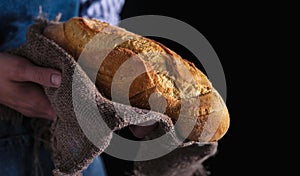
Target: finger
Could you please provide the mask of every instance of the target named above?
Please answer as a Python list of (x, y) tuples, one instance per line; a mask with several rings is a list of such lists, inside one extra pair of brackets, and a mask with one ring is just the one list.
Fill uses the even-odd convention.
[(139, 138), (143, 138), (155, 129), (157, 125), (157, 123), (154, 124), (149, 126), (141, 126), (133, 125), (129, 126), (129, 128), (134, 135), (135, 137)]
[(141, 123), (137, 124), (137, 126), (150, 126), (156, 123), (156, 121), (154, 120), (148, 120), (148, 121)]
[(16, 81), (30, 81), (48, 87), (59, 87), (61, 83), (61, 74), (59, 71), (49, 68), (40, 67), (33, 64), (29, 62), (24, 62), (24, 65), (20, 65), (15, 68), (18, 69), (15, 73), (17, 73), (17, 75), (15, 77)]
[(12, 104), (14, 105), (16, 110), (17, 110), (26, 116), (31, 117), (38, 117), (53, 120), (56, 118), (56, 114), (52, 107), (50, 102), (43, 90), (40, 86), (33, 84), (28, 83), (28, 84), (23, 83), (22, 86), (20, 86), (18, 91), (16, 91), (17, 93), (15, 96), (17, 97)]
[(34, 118), (39, 118), (51, 120), (51, 121), (56, 120), (57, 116), (55, 114), (54, 110), (50, 109), (49, 112), (31, 111), (33, 110), (22, 108), (17, 108), (19, 109), (15, 109), (22, 114), (27, 117)]

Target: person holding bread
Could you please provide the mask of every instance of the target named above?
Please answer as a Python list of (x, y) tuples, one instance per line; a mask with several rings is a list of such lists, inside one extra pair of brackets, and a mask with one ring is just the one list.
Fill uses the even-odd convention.
[[(48, 19), (54, 19), (58, 13), (62, 13), (61, 20), (66, 20), (75, 16), (81, 16), (100, 19), (109, 23), (116, 25), (120, 19), (119, 15), (125, 0), (66, 0), (62, 1), (56, 0), (28, 0), (20, 1), (8, 0), (0, 2), (2, 8), (0, 14), (1, 31), (0, 36), (0, 106), (6, 106), (19, 112), (29, 119), (24, 118), (21, 126), (17, 126), (8, 121), (0, 121), (0, 167), (1, 175), (9, 175), (18, 176), (33, 175), (34, 171), (33, 167), (34, 163), (33, 150), (33, 131), (29, 122), (30, 118), (43, 118), (51, 121), (56, 119), (56, 115), (41, 86), (58, 88), (61, 83), (61, 75), (60, 71), (35, 65), (26, 59), (19, 56), (7, 54), (5, 51), (10, 49), (17, 48), (26, 41), (26, 33), (28, 26), (34, 22), (34, 18), (39, 14), (39, 6), (47, 15)], [(49, 151), (39, 148), (39, 175), (51, 175), (54, 168)], [(100, 156), (82, 173), (86, 176), (106, 175), (104, 167)], [(148, 129), (144, 130), (138, 127), (134, 129), (134, 134), (139, 137), (143, 137)]]
[[(48, 119), (50, 124), (57, 117), (47, 97), (43, 91), (42, 86), (47, 87), (59, 88), (61, 84), (61, 74), (59, 70), (40, 67), (19, 56), (7, 54), (3, 51), (18, 47), (25, 42), (25, 36), (26, 30), (38, 13), (38, 7), (48, 14), (48, 19), (54, 19), (58, 12), (62, 13), (61, 22), (49, 23), (42, 31), (42, 35), (59, 46), (77, 61), (85, 47), (92, 38), (99, 34), (105, 36), (115, 36), (111, 38), (105, 37), (99, 41), (107, 44), (111, 43), (111, 50), (105, 57), (98, 71), (95, 85), (104, 97), (113, 101), (139, 108), (156, 111), (165, 114), (174, 124), (181, 119), (178, 128), (178, 135), (191, 141), (202, 142), (215, 142), (224, 136), (229, 126), (229, 114), (226, 106), (222, 98), (214, 88), (208, 79), (195, 65), (160, 43), (113, 26), (117, 24), (124, 0), (81, 0), (54, 1), (48, 0), (40, 1), (25, 1), (15, 4), (11, 1), (0, 2), (8, 8), (0, 13), (3, 30), (1, 34), (0, 52), (0, 107), (5, 106), (15, 110), (27, 117)], [(38, 151), (40, 159), (38, 164), (33, 156), (32, 124), (29, 118), (25, 118), (21, 126), (14, 126), (10, 122), (0, 121), (0, 152), (5, 154), (0, 155), (0, 169), (15, 175), (31, 175), (33, 166), (38, 169), (35, 174), (49, 175), (54, 168), (49, 151), (43, 148)], [(135, 78), (129, 88), (129, 93), (123, 84), (118, 84), (117, 99), (112, 98), (112, 86), (114, 76), (124, 63), (132, 59), (135, 69), (143, 69), (147, 71)], [(99, 156), (82, 174), (86, 175), (106, 175), (101, 159)], [(147, 126), (130, 125), (129, 128), (136, 137), (143, 138), (156, 127), (157, 123)], [(162, 112), (158, 109), (152, 109), (150, 102), (155, 95), (162, 102), (154, 101), (159, 106), (163, 106), (164, 101), (165, 108)], [(90, 60), (82, 67), (93, 68), (95, 60)], [(129, 38), (117, 44), (115, 38)], [(122, 100), (122, 96), (129, 96), (129, 103)], [(17, 154), (13, 154), (12, 150), (18, 150)], [(21, 145), (10, 145), (21, 142)], [(10, 161), (2, 164), (1, 161)], [(88, 18), (75, 17), (77, 16), (88, 17)], [(181, 112), (182, 107), (187, 108)], [(131, 73), (129, 68), (126, 73)]]

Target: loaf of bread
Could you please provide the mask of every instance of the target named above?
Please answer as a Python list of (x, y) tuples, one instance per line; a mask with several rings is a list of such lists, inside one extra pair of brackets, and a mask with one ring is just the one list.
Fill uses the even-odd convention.
[[(109, 50), (97, 71), (96, 86), (108, 99), (140, 108), (145, 109), (149, 109), (163, 113), (170, 117), (175, 124), (180, 117), (181, 123), (178, 125), (179, 133), (191, 140), (196, 141), (216, 141), (223, 137), (229, 127), (229, 114), (226, 106), (221, 97), (214, 88), (206, 76), (190, 62), (182, 58), (177, 54), (162, 44), (142, 36), (137, 35), (118, 27), (112, 26), (103, 22), (95, 20), (76, 17), (64, 22), (48, 25), (44, 30), (43, 35), (57, 43), (77, 60), (91, 40), (97, 41), (95, 45), (100, 46), (101, 50)], [(93, 69), (97, 65), (95, 57), (91, 57), (84, 64), (83, 68)], [(136, 70), (143, 70), (139, 75), (135, 75)], [(95, 36), (100, 36), (100, 39), (94, 40)], [(192, 122), (194, 126), (186, 125), (184, 125)]]

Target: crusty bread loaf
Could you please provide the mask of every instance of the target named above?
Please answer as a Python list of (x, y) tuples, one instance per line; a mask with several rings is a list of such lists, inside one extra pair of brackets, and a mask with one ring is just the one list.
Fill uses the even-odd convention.
[[(164, 113), (170, 117), (174, 123), (180, 118), (182, 122), (178, 127), (181, 134), (188, 135), (188, 139), (196, 141), (217, 141), (226, 133), (229, 127), (229, 114), (226, 106), (221, 97), (213, 87), (207, 77), (190, 62), (184, 59), (163, 45), (150, 39), (131, 33), (121, 28), (115, 27), (103, 22), (75, 17), (66, 22), (62, 23), (53, 24), (46, 27), (43, 34), (48, 38), (54, 41), (72, 55), (75, 59), (79, 58), (81, 53), (91, 40), (100, 34), (100, 39), (96, 40), (100, 46), (103, 45), (105, 49), (110, 49), (108, 54), (103, 61), (98, 72), (96, 80), (96, 86), (107, 98), (111, 99), (114, 93), (113, 101), (117, 101), (121, 103), (130, 103), (132, 106), (145, 109), (150, 109)], [(82, 67), (92, 69), (97, 65), (92, 56)], [(190, 134), (185, 134), (191, 130), (191, 126), (185, 125), (195, 121), (195, 126)], [(135, 70), (145, 70), (143, 74), (135, 75), (133, 74)], [(130, 67), (123, 66), (130, 60)], [(130, 84), (129, 91), (128, 88), (128, 81)], [(120, 70), (124, 71), (120, 74)], [(153, 103), (153, 96), (155, 101)]]

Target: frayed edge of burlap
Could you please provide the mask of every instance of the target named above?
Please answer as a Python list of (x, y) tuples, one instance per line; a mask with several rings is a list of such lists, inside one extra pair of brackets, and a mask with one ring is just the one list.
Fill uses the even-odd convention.
[[(52, 156), (54, 160), (55, 168), (52, 172), (54, 176), (82, 176), (82, 171), (86, 169), (93, 161), (96, 157), (100, 155), (103, 151), (100, 150), (89, 141), (87, 140), (89, 146), (93, 146), (94, 147), (90, 147), (89, 154), (81, 161), (77, 161), (74, 165), (73, 169), (71, 169), (67, 172), (59, 169), (64, 164), (60, 162), (60, 159), (58, 159), (62, 156), (56, 151), (59, 151), (56, 146), (55, 137), (57, 135), (55, 132), (55, 128), (57, 121), (57, 120), (53, 122), (50, 128), (50, 131), (52, 135), (50, 139), (50, 145), (52, 152)], [(61, 52), (67, 54), (71, 62), (71, 58), (74, 60), (72, 56), (70, 55), (62, 48), (54, 42), (50, 40), (42, 35), (38, 33), (35, 33), (36, 37), (39, 38), (43, 38), (43, 40), (47, 40), (53, 45)], [(49, 24), (50, 23), (55, 23), (56, 21), (47, 21), (42, 20), (42, 25), (45, 25), (45, 22)], [(107, 140), (107, 143), (102, 145), (105, 146), (109, 146), (109, 141), (111, 140)], [(110, 135), (109, 139), (111, 139), (112, 135)], [(37, 22), (37, 27), (39, 24), (39, 22)]]
[[(55, 139), (56, 141), (55, 134), (56, 136), (55, 130), (56, 124), (58, 121), (57, 120), (53, 122), (51, 126), (50, 131), (52, 135), (50, 142), (55, 169), (53, 170), (53, 174), (56, 176), (66, 175), (73, 176), (77, 176), (81, 175), (82, 171), (86, 169), (93, 161), (97, 156), (99, 156), (108, 145), (112, 137), (112, 134), (109, 135), (107, 140), (105, 144), (103, 144), (104, 149), (103, 150), (98, 149), (97, 147), (88, 140), (86, 140), (87, 144), (90, 148), (89, 152), (84, 159), (80, 161), (76, 161), (72, 169), (71, 167), (67, 172), (63, 170), (62, 170), (58, 168), (64, 165), (64, 164), (60, 162), (60, 158), (61, 156), (58, 149), (57, 150)], [(36, 38), (41, 40), (45, 40), (46, 41), (55, 47), (55, 49), (59, 51), (60, 53), (64, 53), (66, 56), (68, 61), (72, 62), (76, 65), (75, 59), (62, 48), (54, 42), (45, 37), (41, 34), (40, 33), (43, 29), (43, 28), (49, 24), (58, 22), (56, 20), (52, 21), (49, 21), (43, 18), (36, 20), (36, 24), (33, 25), (35, 26), (29, 29), (31, 34), (29, 35), (35, 35)], [(88, 79), (89, 79), (87, 75), (83, 75), (83, 77), (84, 76)], [(28, 37), (29, 41), (32, 38)], [(83, 74), (85, 73), (81, 70)]]
[(182, 145), (176, 149), (169, 153), (161, 157), (152, 160), (137, 162), (135, 162), (133, 173), (132, 175), (137, 176), (154, 176), (158, 175), (167, 176), (179, 176), (183, 175), (188, 176), (205, 176), (209, 175), (209, 171), (203, 166), (203, 162), (217, 153), (217, 149), (218, 143), (216, 142), (199, 143), (193, 142), (189, 142)]

